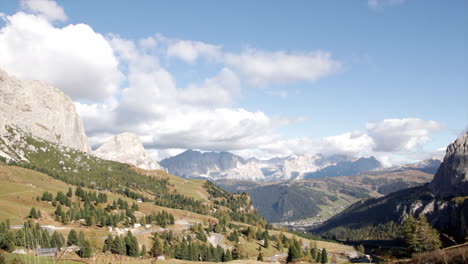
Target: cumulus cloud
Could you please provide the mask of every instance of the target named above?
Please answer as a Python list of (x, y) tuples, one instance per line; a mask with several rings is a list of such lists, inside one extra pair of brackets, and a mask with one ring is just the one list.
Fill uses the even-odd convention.
[(246, 77), (251, 84), (260, 85), (287, 83), (298, 81), (315, 81), (320, 78), (336, 72), (341, 67), (341, 63), (332, 59), (330, 53), (321, 51), (304, 53), (289, 53), (282, 51), (269, 52), (252, 49), (249, 49), (240, 54), (226, 54), (224, 59), (226, 64), (232, 67)]
[(42, 16), (51, 22), (56, 21), (67, 21), (67, 16), (64, 11), (62, 7), (58, 5), (55, 1), (47, 0), (21, 0), (21, 7), (26, 10), (33, 13), (38, 14)]
[(170, 43), (168, 43), (167, 54), (168, 56), (177, 58), (189, 63), (194, 63), (199, 57), (205, 57), (211, 59), (219, 59), (221, 56), (221, 46), (217, 45), (208, 44), (203, 42), (198, 41), (180, 40), (172, 40), (160, 36), (160, 39), (164, 39)]
[(97, 101), (105, 99), (115, 93), (121, 80), (122, 75), (118, 69), (118, 62), (110, 45), (101, 34), (97, 33), (90, 27), (84, 24), (71, 25), (61, 28), (55, 27), (42, 16), (20, 12), (7, 17), (7, 23), (0, 31), (0, 67), (12, 74), (22, 79), (33, 79), (42, 80), (61, 89), (68, 95), (76, 100), (88, 100)]
[(367, 123), (366, 127), (370, 137), (372, 137), (375, 143), (375, 151), (391, 152), (398, 151), (407, 151), (424, 144), (431, 140), (429, 136), (430, 133), (438, 131), (442, 129), (442, 125), (436, 121), (428, 120), (424, 120), (416, 118), (405, 118), (403, 119), (385, 119), (381, 121)]

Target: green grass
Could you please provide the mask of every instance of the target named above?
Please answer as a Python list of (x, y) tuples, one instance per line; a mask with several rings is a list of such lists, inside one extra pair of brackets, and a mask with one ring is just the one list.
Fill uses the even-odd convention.
[(55, 209), (49, 204), (45, 202), (39, 202), (34, 199), (46, 190), (55, 193), (59, 191), (67, 192), (69, 185), (38, 172), (13, 166), (0, 165), (0, 222), (9, 218), (12, 224), (22, 224), (29, 213), (31, 207), (35, 207), (43, 212), (50, 213)]
[[(33, 263), (36, 264), (54, 264), (58, 263), (56, 258), (48, 257), (40, 257), (32, 255), (24, 254), (20, 254), (8, 253), (6, 254), (5, 255), (6, 263), (10, 263), (16, 259), (20, 260), (25, 264)], [(63, 264), (76, 264), (81, 262), (65, 260), (61, 260), (60, 263)]]

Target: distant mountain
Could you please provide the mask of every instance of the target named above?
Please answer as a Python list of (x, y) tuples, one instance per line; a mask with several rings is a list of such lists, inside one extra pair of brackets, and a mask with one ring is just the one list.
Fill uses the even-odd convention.
[(187, 150), (179, 155), (162, 160), (160, 163), (172, 173), (185, 178), (206, 178), (214, 180), (225, 179), (260, 181), (269, 182), (291, 180), (299, 180), (308, 176), (312, 178), (347, 175), (355, 175), (361, 172), (379, 167), (382, 165), (373, 157), (354, 160), (350, 157), (345, 155), (334, 155), (326, 157), (320, 154), (315, 155), (311, 154), (296, 155), (280, 158), (276, 157), (269, 160), (261, 160), (254, 158), (246, 160), (238, 156), (228, 152), (203, 152), (191, 150)]
[(59, 89), (48, 85), (40, 81), (23, 81), (9, 75), (0, 69), (0, 136), (7, 134), (5, 126), (13, 126), (44, 140), (67, 147), (82, 151), (89, 152), (91, 151), (82, 121), (78, 115), (73, 101)]
[(148, 170), (158, 170), (162, 169), (160, 165), (149, 156), (146, 152), (138, 136), (132, 133), (122, 133), (111, 138), (93, 152), (93, 154), (102, 159), (115, 161), (132, 165), (136, 166), (136, 167)]
[(373, 157), (367, 158), (361, 158), (355, 161), (344, 161), (340, 162), (335, 165), (329, 166), (315, 172), (311, 173), (307, 173), (304, 177), (306, 179), (327, 177), (344, 176), (350, 176), (359, 174), (363, 172), (378, 168), (382, 166), (380, 162)]
[(406, 164), (398, 166), (386, 167), (377, 168), (369, 171), (366, 171), (365, 174), (377, 174), (395, 172), (409, 170), (417, 170), (428, 173), (433, 174), (435, 174), (437, 171), (442, 162), (440, 159), (434, 157), (429, 159), (424, 160), (414, 163)]
[(327, 237), (345, 240), (393, 240), (401, 237), (401, 224), (411, 215), (418, 216), (422, 214), (427, 216), (431, 224), (442, 233), (445, 243), (464, 242), (468, 234), (468, 134), (466, 134), (448, 146), (446, 155), (431, 183), (422, 186), (401, 190), (380, 198), (364, 200), (354, 204), (339, 214), (333, 217), (323, 225), (311, 231)]
[(429, 173), (435, 174), (440, 166), (442, 162), (440, 159), (436, 158), (431, 158), (416, 163), (408, 164), (402, 166), (403, 169), (411, 169), (418, 170)]
[(396, 172), (382, 173), (378, 175), (367, 175), (363, 174), (359, 175), (321, 178), (273, 183), (254, 183), (250, 181), (226, 180), (217, 180), (216, 183), (225, 189), (232, 192), (246, 192), (251, 195), (254, 205), (259, 211), (268, 221), (277, 223), (279, 222), (303, 220), (308, 218), (319, 221), (323, 221), (342, 211), (353, 203), (365, 198), (378, 197), (406, 188), (423, 185), (432, 179), (434, 175), (415, 170), (405, 170)]
[(238, 156), (228, 152), (205, 152), (203, 153), (199, 151), (189, 150), (170, 158), (163, 159), (160, 163), (163, 167), (167, 168), (169, 172), (178, 176), (190, 179), (191, 178), (210, 178), (214, 179), (223, 177), (224, 172), (238, 167), (246, 163), (244, 159)]

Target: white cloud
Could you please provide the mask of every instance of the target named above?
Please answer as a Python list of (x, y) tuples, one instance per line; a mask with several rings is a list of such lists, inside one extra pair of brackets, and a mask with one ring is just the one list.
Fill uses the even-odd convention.
[(64, 11), (62, 7), (58, 5), (55, 1), (47, 0), (21, 0), (21, 7), (26, 10), (33, 13), (38, 14), (46, 18), (49, 22), (58, 21), (67, 21), (67, 16)]
[(11, 74), (23, 79), (36, 79), (45, 81), (50, 84), (61, 89), (68, 95), (77, 101), (81, 99), (97, 101), (107, 98), (116, 92), (122, 76), (118, 68), (118, 62), (111, 47), (101, 34), (94, 32), (92, 28), (84, 24), (71, 25), (61, 28), (54, 27), (43, 17), (20, 12), (8, 17), (6, 25), (0, 29), (0, 67)]
[(366, 127), (370, 137), (372, 137), (375, 143), (375, 151), (391, 152), (400, 151), (408, 151), (414, 148), (429, 142), (430, 140), (429, 133), (438, 131), (442, 129), (442, 125), (436, 121), (417, 119), (419, 118), (405, 118), (403, 119), (385, 119), (381, 121), (367, 123)]
[(288, 53), (283, 51), (269, 52), (251, 49), (249, 49), (240, 54), (225, 54), (225, 63), (238, 71), (249, 80), (250, 83), (261, 86), (271, 84), (288, 83), (298, 81), (315, 81), (320, 78), (336, 72), (341, 67), (341, 63), (332, 59), (330, 53), (321, 51), (304, 53)]
[(211, 59), (219, 59), (221, 56), (221, 46), (209, 44), (202, 42), (197, 41), (181, 40), (172, 40), (165, 38), (169, 43), (167, 50), (167, 55), (170, 57), (175, 57), (180, 59), (186, 62), (191, 63), (195, 62), (199, 57), (205, 57)]
[[(230, 53), (222, 52), (222, 45), (214, 45), (197, 41), (172, 39), (159, 34), (157, 38), (160, 43), (167, 46), (166, 51), (166, 56), (177, 58), (189, 63), (193, 63), (202, 57), (218, 63), (224, 63), (224, 65), (231, 68), (246, 78), (249, 83), (259, 86), (294, 82), (299, 81), (313, 81), (336, 72), (341, 68), (341, 62), (331, 58), (331, 53), (324, 51), (306, 52), (266, 51), (251, 49), (247, 49), (240, 53)], [(280, 95), (285, 97), (285, 92)]]
[(227, 68), (223, 68), (216, 77), (206, 79), (201, 85), (191, 84), (188, 87), (179, 91), (178, 98), (182, 103), (193, 104), (204, 106), (227, 106), (231, 104), (235, 96), (240, 92), (241, 86), (240, 81), (236, 74)]
[(154, 160), (160, 161), (166, 158), (174, 156), (179, 154), (185, 151), (187, 149), (148, 149), (147, 151), (151, 158)]
[(368, 0), (368, 6), (373, 9), (380, 9), (384, 7), (385, 6), (401, 4), (406, 0)]
[(374, 146), (374, 142), (372, 138), (368, 135), (359, 131), (354, 131), (341, 134), (336, 136), (326, 137), (322, 140), (321, 145), (322, 153), (326, 154), (330, 153), (333, 154), (340, 153), (344, 153), (356, 156), (361, 156), (368, 155), (372, 150)]

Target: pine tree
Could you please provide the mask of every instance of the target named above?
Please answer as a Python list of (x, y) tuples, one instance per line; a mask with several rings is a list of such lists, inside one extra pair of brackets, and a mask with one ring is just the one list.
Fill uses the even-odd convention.
[(157, 257), (162, 255), (162, 245), (159, 239), (156, 234), (155, 234), (153, 238), (153, 243), (149, 253), (150, 253), (151, 256), (157, 258)]
[(320, 251), (317, 251), (317, 256), (315, 260), (316, 260), (316, 262), (320, 263), (322, 258), (321, 253)]
[(129, 230), (126, 237), (125, 236), (126, 252), (128, 256), (135, 257), (139, 256), (139, 246), (137, 240), (132, 234)]
[(418, 253), (431, 251), (441, 247), (440, 235), (429, 223), (427, 219), (424, 215), (421, 215), (418, 220), (411, 216), (406, 220), (404, 225), (403, 230), (405, 241), (410, 249), (414, 252)]
[(317, 252), (318, 252), (316, 247), (313, 247), (311, 250), (311, 255), (312, 259), (316, 260), (317, 258)]
[(57, 207), (55, 211), (55, 214), (60, 216), (60, 214), (61, 216), (63, 212), (62, 209), (61, 205), (59, 205), (61, 204), (57, 205)]
[(264, 247), (266, 248), (270, 247), (269, 246), (268, 238), (266, 236), (264, 239)]
[(56, 231), (52, 234), (51, 241), (50, 240), (51, 247), (60, 249), (64, 244), (64, 239), (62, 235)]
[(115, 254), (124, 255), (125, 253), (125, 244), (120, 237), (121, 236), (116, 236), (114, 239), (111, 249), (111, 252)]
[(147, 252), (146, 251), (146, 246), (144, 245), (143, 244), (140, 254), (141, 257), (146, 257)]
[(328, 263), (328, 254), (325, 248), (323, 248), (321, 255), (321, 259), (320, 263), (324, 264), (327, 263)]
[(37, 219), (38, 217), (37, 212), (35, 208), (36, 207), (32, 207), (29, 214), (29, 218), (32, 218)]
[(73, 228), (69, 233), (67, 239), (67, 246), (76, 245), (77, 245), (78, 241), (78, 237), (77, 233)]
[(71, 186), (68, 190), (67, 195), (67, 197), (71, 198), (73, 196), (73, 192)]
[(90, 244), (89, 240), (85, 240), (79, 252), (81, 252), (80, 257), (84, 258), (88, 258), (92, 256), (92, 251), (91, 242)]
[(257, 259), (259, 261), (263, 262), (264, 260), (262, 252), (259, 252)]
[(228, 248), (223, 256), (223, 262), (228, 262), (233, 260), (233, 257), (231, 252)]
[(300, 245), (297, 240), (294, 240), (289, 247), (288, 251), (288, 255), (287, 260), (288, 263), (293, 262), (302, 257)]
[(77, 246), (81, 247), (84, 245), (85, 239), (86, 241), (85, 234), (82, 232), (84, 231), (80, 231), (78, 235)]
[(111, 250), (113, 243), (113, 238), (111, 234), (110, 233), (108, 237), (104, 242), (103, 250), (102, 250), (104, 253), (108, 251), (112, 251)]
[(280, 251), (284, 250), (283, 249), (283, 244), (280, 238), (278, 236), (276, 239), (277, 249)]

